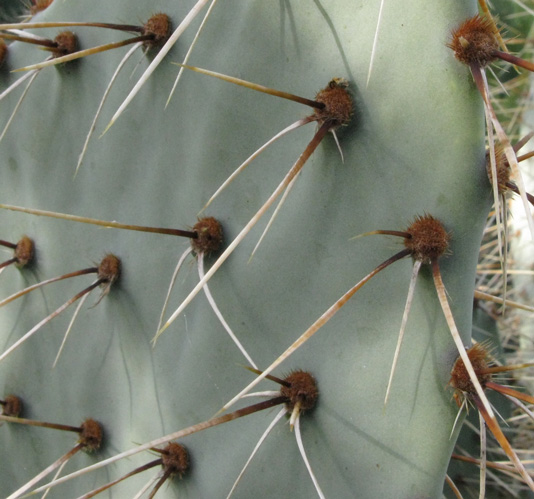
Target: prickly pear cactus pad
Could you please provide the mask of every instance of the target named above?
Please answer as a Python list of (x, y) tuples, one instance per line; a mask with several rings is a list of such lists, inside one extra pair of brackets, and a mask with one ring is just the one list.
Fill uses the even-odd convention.
[[(475, 269), (483, 226), (492, 198), (485, 170), (483, 110), (469, 71), (456, 60), (447, 45), (452, 27), (475, 13), (475, 2), (388, 2), (355, 0), (294, 1), (222, 0), (207, 3), (115, 123), (99, 137), (159, 48), (136, 51), (119, 73), (103, 107), (82, 165), (75, 176), (77, 161), (102, 96), (128, 46), (39, 70), (0, 144), (0, 203), (125, 223), (190, 230), (210, 196), (246, 158), (288, 125), (314, 113), (310, 107), (185, 70), (167, 109), (166, 102), (181, 64), (210, 3), (213, 7), (187, 63), (311, 99), (334, 78), (347, 79), (354, 106), (350, 123), (335, 130), (344, 162), (332, 133), (328, 132), (304, 166), (257, 252), (248, 260), (275, 206), (262, 218), (209, 281), (209, 289), (222, 315), (260, 371), (266, 368), (327, 309), (375, 267), (405, 247), (397, 236), (374, 235), (353, 240), (352, 236), (379, 229), (405, 231), (417, 216), (428, 214), (439, 219), (450, 236), (449, 250), (438, 259), (454, 316), (465, 343), (469, 342)], [(191, 242), (186, 238), (109, 228), (2, 210), (0, 239), (16, 242), (25, 234), (35, 242), (35, 262), (20, 269), (8, 265), (0, 276), (0, 299), (45, 279), (96, 266), (110, 252), (121, 260), (121, 276), (101, 299), (96, 288), (82, 305), (54, 369), (54, 361), (77, 304), (71, 305), (0, 362), (0, 398), (14, 393), (24, 400), (24, 417), (76, 426), (89, 416), (104, 425), (104, 441), (98, 453), (74, 455), (59, 475), (64, 475), (174, 431), (207, 420), (258, 375), (242, 368), (249, 363), (228, 335), (202, 290), (152, 345), (175, 264)], [(316, 380), (319, 394), (315, 408), (301, 414), (300, 431), (310, 466), (325, 497), (439, 498), (455, 438), (449, 438), (457, 410), (446, 387), (457, 352), (439, 303), (429, 264), (422, 264), (387, 407), (384, 399), (414, 262), (408, 255), (373, 277), (328, 323), (271, 374), (283, 379), (295, 368), (310, 372)], [(189, 453), (192, 470), (160, 487), (157, 497), (226, 498), (252, 450), (279, 409), (271, 409), (182, 438)], [(318, 130), (312, 122), (289, 133), (264, 150), (203, 212), (222, 222), (225, 249), (277, 187)], [(232, 495), (236, 497), (315, 497), (317, 492), (285, 415), (261, 445)], [(71, 434), (7, 423), (0, 428), (0, 486), (3, 497), (16, 490), (76, 444)], [(196, 1), (56, 0), (33, 21), (93, 21), (141, 25), (155, 12), (167, 13), (176, 29)], [(6, 350), (39, 322), (99, 277), (83, 275), (45, 285), (0, 308), (0, 346)], [(49, 497), (77, 497), (157, 458), (145, 451), (52, 488)], [(186, 257), (170, 296), (165, 321), (199, 281), (198, 260), (209, 269), (221, 252), (195, 251)], [(0, 92), (23, 75), (9, 71), (46, 59), (47, 54), (34, 45), (13, 41), (0, 76)], [(73, 27), (81, 49), (126, 39), (131, 35), (103, 28)], [(133, 497), (161, 468), (130, 477), (106, 492), (109, 497)], [(0, 101), (1, 128), (5, 125), (26, 87), (26, 82)], [(27, 30), (53, 40), (58, 28)], [(265, 379), (258, 390), (280, 390), (277, 384)], [(245, 398), (229, 411), (264, 399)]]

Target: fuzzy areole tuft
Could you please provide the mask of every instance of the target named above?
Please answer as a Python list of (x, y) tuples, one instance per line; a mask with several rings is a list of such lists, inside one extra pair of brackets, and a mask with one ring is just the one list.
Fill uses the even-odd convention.
[[(492, 378), (490, 373), (481, 374), (481, 372), (489, 367), (490, 361), (490, 356), (483, 344), (478, 343), (466, 351), (479, 381), (482, 387), (485, 388), (485, 384)], [(463, 393), (476, 394), (476, 390), (472, 382), (462, 359), (458, 357), (453, 366), (449, 383), (450, 386)]]
[(349, 84), (347, 80), (340, 78), (333, 78), (325, 88), (318, 92), (315, 98), (316, 101), (324, 104), (324, 108), (320, 109), (315, 109), (315, 114), (317, 121), (321, 124), (327, 122), (331, 123), (331, 129), (335, 129), (341, 126), (348, 125), (352, 117), (353, 111), (353, 101), (348, 89)]
[(54, 40), (57, 45), (53, 52), (55, 57), (59, 57), (71, 54), (78, 50), (78, 41), (77, 37), (73, 32), (69, 31), (63, 31), (56, 36)]
[(34, 257), (34, 244), (33, 240), (26, 236), (23, 236), (17, 243), (14, 255), (16, 259), (16, 267), (20, 268), (25, 266), (32, 262)]
[(495, 29), (491, 21), (477, 15), (465, 21), (456, 29), (452, 33), (452, 40), (448, 45), (454, 52), (456, 58), (461, 62), (467, 65), (474, 65), (482, 68), (486, 66), (497, 58), (495, 54), (499, 47), (499, 43), (496, 34)]
[(8, 46), (3, 39), (0, 39), (0, 68), (2, 67), (4, 63), (7, 58), (8, 52)]
[(33, 4), (30, 9), (30, 14), (34, 15), (44, 10), (53, 3), (53, 0), (32, 0), (32, 4)]
[[(510, 181), (511, 169), (502, 146), (496, 144), (495, 149), (495, 154), (497, 177), (498, 190), (501, 194), (509, 190), (507, 185)], [(493, 178), (489, 150), (486, 153), (486, 169), (490, 183), (493, 183)]]
[(101, 447), (103, 436), (103, 430), (101, 424), (93, 419), (89, 418), (82, 422), (80, 435), (79, 442), (83, 447), (84, 451), (91, 453), (97, 451)]
[(223, 242), (223, 231), (222, 226), (218, 220), (213, 217), (205, 217), (198, 220), (198, 222), (194, 225), (193, 230), (198, 236), (197, 238), (191, 240), (191, 244), (194, 251), (198, 254), (202, 253), (204, 254), (208, 254), (219, 251), (221, 249)]
[(99, 279), (102, 279), (104, 283), (111, 285), (120, 277), (121, 271), (121, 262), (119, 258), (112, 254), (107, 254), (102, 260), (98, 267), (98, 275)]
[(0, 401), (0, 403), (2, 406), (2, 415), (13, 417), (18, 417), (22, 414), (23, 406), (22, 400), (18, 397), (14, 395), (8, 395), (4, 401)]
[(162, 455), (162, 466), (166, 472), (168, 472), (170, 476), (178, 476), (180, 479), (189, 469), (190, 465), (189, 454), (186, 448), (183, 446), (174, 442), (171, 442), (161, 451)]
[(298, 402), (300, 411), (306, 411), (314, 408), (316, 404), (319, 393), (316, 380), (310, 373), (300, 370), (295, 370), (284, 379), (285, 382), (289, 383), (289, 386), (282, 386), (280, 393), (289, 399), (286, 405), (287, 410), (291, 413)]
[(172, 24), (169, 16), (163, 13), (159, 13), (152, 16), (145, 24), (143, 28), (143, 34), (148, 35), (153, 35), (153, 39), (145, 42), (145, 46), (152, 47), (161, 45), (167, 41), (172, 31)]
[(448, 248), (450, 237), (440, 221), (430, 215), (425, 215), (416, 218), (406, 231), (410, 235), (404, 239), (405, 246), (410, 250), (413, 258), (417, 261), (427, 264), (442, 256)]

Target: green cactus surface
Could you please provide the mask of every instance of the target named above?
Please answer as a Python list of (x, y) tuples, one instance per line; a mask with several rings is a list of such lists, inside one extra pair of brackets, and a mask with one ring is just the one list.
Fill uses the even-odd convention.
[[(377, 0), (249, 1), (219, 0), (213, 7), (188, 63), (311, 99), (334, 78), (346, 78), (355, 103), (352, 122), (336, 131), (345, 161), (329, 132), (306, 164), (253, 259), (248, 260), (274, 208), (265, 215), (210, 280), (210, 290), (223, 315), (260, 370), (266, 368), (328, 308), (371, 270), (404, 247), (400, 238), (378, 234), (353, 240), (353, 236), (378, 229), (404, 231), (418, 215), (432, 214), (450, 234), (450, 248), (439, 261), (454, 317), (466, 345), (470, 341), (472, 304), (478, 251), (492, 196), (485, 170), (484, 119), (481, 100), (468, 69), (456, 61), (448, 45), (451, 29), (477, 11), (475, 1), (384, 2), (372, 70), (368, 78), (381, 2)], [(231, 340), (201, 292), (152, 346), (159, 318), (176, 262), (190, 243), (184, 238), (100, 227), (3, 210), (0, 239), (17, 242), (24, 234), (35, 240), (36, 262), (19, 270), (10, 265), (0, 276), (1, 299), (39, 281), (96, 265), (109, 252), (122, 259), (122, 276), (98, 304), (98, 289), (92, 293), (81, 308), (55, 369), (52, 365), (76, 305), (69, 307), (0, 363), (0, 397), (13, 393), (24, 399), (24, 417), (78, 426), (88, 416), (102, 422), (106, 441), (98, 453), (73, 456), (60, 476), (209, 418), (257, 376), (242, 367), (249, 364)], [(185, 70), (167, 109), (166, 101), (182, 62), (206, 10), (201, 11), (114, 125), (99, 139), (108, 122), (158, 50), (137, 51), (118, 76), (106, 102), (83, 163), (75, 176), (76, 164), (98, 104), (127, 47), (39, 71), (0, 145), (2, 203), (146, 226), (190, 229), (213, 192), (249, 155), (286, 126), (313, 113), (308, 107)], [(429, 264), (421, 269), (388, 405), (383, 402), (414, 263), (408, 256), (375, 276), (313, 337), (272, 373), (282, 378), (296, 368), (311, 372), (318, 382), (317, 407), (301, 416), (302, 441), (319, 485), (327, 498), (440, 498), (455, 437), (451, 432), (458, 409), (446, 385), (457, 353), (438, 300)], [(162, 486), (157, 497), (225, 498), (257, 442), (279, 409), (275, 408), (199, 432), (180, 440), (190, 452), (191, 472)], [(290, 133), (265, 150), (204, 212), (220, 220), (228, 246), (281, 181), (318, 130), (313, 122)], [(317, 493), (285, 417), (268, 436), (235, 489), (233, 497), (316, 497)], [(76, 435), (6, 423), (1, 429), (0, 495), (7, 496), (75, 445)], [(157, 11), (167, 13), (176, 28), (196, 1), (57, 0), (33, 20), (142, 23)], [(89, 275), (49, 284), (1, 308), (0, 345), (3, 351), (55, 309), (95, 280)], [(77, 497), (158, 457), (146, 451), (54, 487), (49, 497)], [(47, 58), (36, 46), (13, 42), (0, 76), (1, 91), (22, 75), (9, 71)], [(195, 256), (188, 256), (179, 274), (167, 309), (167, 318), (199, 281)], [(103, 28), (75, 28), (81, 49), (124, 39), (129, 35)], [(152, 470), (127, 479), (101, 496), (133, 497), (156, 471)], [(0, 102), (3, 128), (23, 91), (24, 84)], [(29, 32), (53, 38), (59, 30), (48, 28)], [(278, 390), (276, 383), (265, 379), (259, 390)], [(242, 399), (235, 409), (262, 399)], [(217, 252), (206, 258), (206, 269), (217, 259)]]

